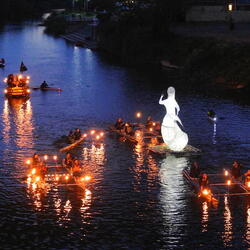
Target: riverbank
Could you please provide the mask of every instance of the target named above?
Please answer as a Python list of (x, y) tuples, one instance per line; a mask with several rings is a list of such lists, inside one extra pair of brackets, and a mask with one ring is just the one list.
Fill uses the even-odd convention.
[[(178, 80), (181, 84), (185, 84), (188, 89), (193, 87), (203, 89), (214, 92), (226, 91), (230, 93), (235, 92), (242, 94), (249, 93), (250, 87), (250, 79), (249, 72), (250, 68), (249, 61), (250, 44), (244, 38), (243, 31), (233, 31), (242, 35), (237, 38), (230, 33), (224, 32), (224, 36), (221, 35), (219, 40), (214, 31), (212, 36), (208, 33), (200, 32), (200, 37), (197, 31), (193, 33), (192, 31), (198, 30), (195, 26), (189, 25), (189, 29), (182, 31), (178, 25), (178, 29), (171, 29), (169, 36), (163, 39), (155, 39), (150, 29), (142, 28), (123, 32), (123, 36), (119, 35), (120, 30), (117, 30), (114, 24), (109, 23), (103, 25), (99, 28), (98, 37), (99, 46), (104, 50), (120, 58), (122, 62), (128, 65), (136, 65), (151, 64), (158, 65), (163, 64), (163, 68), (171, 70), (178, 70)], [(217, 24), (217, 33), (221, 33), (221, 25)], [(223, 27), (230, 32), (227, 26)], [(170, 64), (170, 68), (165, 66)], [(236, 39), (230, 39), (231, 36)]]

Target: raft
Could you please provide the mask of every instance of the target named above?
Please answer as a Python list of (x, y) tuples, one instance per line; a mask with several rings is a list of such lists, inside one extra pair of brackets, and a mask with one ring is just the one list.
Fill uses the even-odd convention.
[(188, 155), (199, 155), (201, 154), (201, 150), (190, 145), (188, 145), (183, 149), (185, 150), (179, 151), (173, 151), (167, 147), (168, 146), (164, 143), (162, 144), (150, 147), (148, 147), (149, 151), (150, 151), (157, 154), (162, 155), (171, 154), (183, 156)]
[(80, 139), (69, 145), (60, 149), (59, 151), (62, 152), (68, 151), (72, 149), (77, 146), (85, 140), (85, 137), (82, 136)]
[(212, 203), (214, 205), (218, 204), (218, 200), (215, 198), (214, 198), (210, 188), (206, 188), (207, 192), (208, 193), (204, 193), (205, 189), (201, 192), (199, 183), (199, 179), (197, 178), (192, 177), (189, 175), (189, 171), (185, 170), (182, 171), (183, 175), (187, 182), (193, 187), (195, 191), (198, 195), (198, 197), (202, 199)]

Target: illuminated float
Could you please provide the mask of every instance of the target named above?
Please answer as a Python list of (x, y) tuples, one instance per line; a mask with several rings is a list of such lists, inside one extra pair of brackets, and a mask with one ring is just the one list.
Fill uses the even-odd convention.
[(4, 79), (4, 81), (7, 85), (7, 86), (4, 91), (5, 95), (8, 97), (20, 97), (29, 98), (30, 96), (30, 91), (29, 84), (30, 78), (29, 76), (17, 75), (10, 74), (7, 78)]
[(198, 149), (189, 145), (188, 144), (188, 136), (180, 127), (180, 125), (183, 126), (181, 121), (178, 116), (180, 109), (178, 104), (175, 99), (175, 90), (173, 87), (169, 87), (167, 91), (168, 95), (167, 99), (163, 100), (163, 95), (160, 97), (159, 104), (164, 105), (166, 109), (166, 114), (164, 117), (161, 127), (162, 138), (165, 143), (155, 146), (149, 148), (150, 151), (159, 154), (173, 153), (188, 154), (199, 154), (201, 151)]

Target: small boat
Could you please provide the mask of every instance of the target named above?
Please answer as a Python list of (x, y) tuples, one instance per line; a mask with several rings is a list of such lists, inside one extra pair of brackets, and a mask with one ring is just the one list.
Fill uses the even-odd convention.
[(113, 126), (110, 126), (109, 129), (109, 131), (117, 133), (119, 136), (123, 137), (127, 140), (133, 143), (138, 143), (138, 141), (135, 136), (127, 135), (127, 134), (122, 132), (122, 131), (117, 129)]
[(208, 115), (208, 119), (213, 122), (217, 122), (217, 116), (214, 111), (210, 110), (207, 114)]
[(47, 91), (57, 91), (59, 92), (64, 91), (60, 88), (53, 88), (49, 87), (47, 88), (35, 87), (31, 87), (32, 90), (36, 90)]
[(67, 146), (60, 149), (59, 151), (62, 152), (68, 151), (72, 149), (82, 143), (86, 138), (87, 137), (83, 136), (78, 140), (77, 140), (71, 144)]
[(6, 97), (23, 97), (28, 98), (30, 95), (30, 88), (28, 84), (29, 84), (30, 77), (29, 76), (17, 75), (10, 74), (7, 79), (6, 77), (4, 80), (4, 81), (7, 85), (7, 86), (4, 91)]
[(218, 203), (218, 200), (215, 198), (214, 198), (212, 193), (210, 189), (208, 188), (204, 188), (201, 192), (201, 189), (199, 183), (198, 178), (194, 178), (190, 176), (188, 171), (187, 170), (183, 170), (183, 172), (182, 172), (184, 177), (187, 181), (194, 189), (198, 195), (198, 197), (209, 202), (216, 203)]

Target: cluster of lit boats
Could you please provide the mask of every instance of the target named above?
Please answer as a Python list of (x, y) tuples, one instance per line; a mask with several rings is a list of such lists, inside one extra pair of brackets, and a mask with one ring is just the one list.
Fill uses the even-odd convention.
[(189, 171), (185, 169), (184, 171), (183, 169), (183, 175), (184, 177), (187, 181), (194, 189), (198, 196), (199, 197), (203, 200), (210, 202), (215, 206), (218, 202), (218, 198), (221, 196), (232, 196), (249, 195), (250, 193), (250, 182), (246, 178), (244, 181), (242, 177), (241, 177), (237, 179), (233, 176), (229, 170), (223, 170), (223, 173), (219, 174), (208, 174), (210, 182), (208, 186), (204, 188), (202, 188), (199, 184), (199, 178), (197, 178), (191, 177)]
[[(67, 168), (58, 162), (58, 156), (56, 155), (50, 157), (47, 155), (43, 155), (43, 162), (42, 166), (36, 166), (32, 163), (32, 159), (27, 159), (26, 164), (29, 168), (27, 179), (27, 184), (40, 189), (46, 189), (54, 185), (61, 186), (68, 186), (66, 187), (74, 186), (78, 186), (85, 190), (87, 183), (92, 179), (90, 175), (82, 173), (81, 176), (75, 176), (71, 169)], [(81, 135), (80, 139), (76, 140), (70, 144), (66, 146), (59, 149), (59, 152), (63, 153), (64, 152), (68, 152), (84, 142), (92, 143), (97, 144), (102, 142), (104, 137), (104, 131), (92, 129), (87, 133)]]

